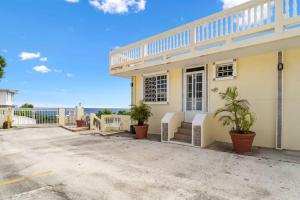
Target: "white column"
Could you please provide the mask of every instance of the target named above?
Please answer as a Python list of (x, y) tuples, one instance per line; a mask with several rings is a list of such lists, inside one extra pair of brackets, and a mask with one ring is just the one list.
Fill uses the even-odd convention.
[(94, 125), (94, 119), (96, 115), (93, 113), (92, 112), (89, 116), (90, 124), (90, 130), (96, 130), (96, 127)]
[(65, 109), (63, 108), (59, 108), (59, 126), (65, 126)]

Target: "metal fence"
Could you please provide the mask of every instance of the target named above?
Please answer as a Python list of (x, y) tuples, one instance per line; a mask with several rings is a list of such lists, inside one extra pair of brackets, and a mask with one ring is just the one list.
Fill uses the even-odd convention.
[(59, 109), (57, 108), (31, 108), (27, 109), (21, 108), (15, 108), (13, 114), (13, 126), (57, 126), (59, 122)]

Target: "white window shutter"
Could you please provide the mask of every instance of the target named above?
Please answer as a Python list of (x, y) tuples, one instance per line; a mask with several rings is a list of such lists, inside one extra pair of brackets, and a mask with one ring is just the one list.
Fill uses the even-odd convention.
[(213, 80), (216, 80), (216, 63), (213, 63)]
[(236, 78), (237, 76), (237, 59), (234, 59), (233, 62), (233, 77)]

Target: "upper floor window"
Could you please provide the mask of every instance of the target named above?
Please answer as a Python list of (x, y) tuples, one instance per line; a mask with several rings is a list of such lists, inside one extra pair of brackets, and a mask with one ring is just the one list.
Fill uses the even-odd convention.
[(220, 78), (229, 77), (233, 76), (233, 63), (228, 63), (230, 64), (217, 65), (216, 68), (216, 78)]
[(154, 76), (148, 76), (144, 78), (144, 101), (147, 103), (163, 102), (167, 102), (168, 92), (168, 78), (166, 74), (162, 75)]
[(237, 60), (231, 60), (229, 61), (225, 61), (214, 63), (214, 80), (222, 80), (233, 79), (237, 76), (236, 61)]

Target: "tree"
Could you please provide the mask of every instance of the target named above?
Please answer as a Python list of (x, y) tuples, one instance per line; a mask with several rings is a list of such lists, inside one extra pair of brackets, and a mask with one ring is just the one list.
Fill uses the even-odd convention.
[(130, 111), (120, 110), (120, 112), (119, 110), (117, 114), (120, 115), (131, 115), (131, 112)]
[(7, 64), (5, 58), (1, 56), (0, 57), (0, 79), (3, 78), (4, 74), (4, 68), (5, 68)]
[(108, 109), (105, 109), (101, 111), (97, 111), (99, 112), (97, 113), (96, 114), (97, 117), (101, 117), (101, 115), (110, 115), (114, 113), (112, 111)]
[(22, 105), (21, 108), (34, 108), (34, 106), (32, 104), (26, 103)]

